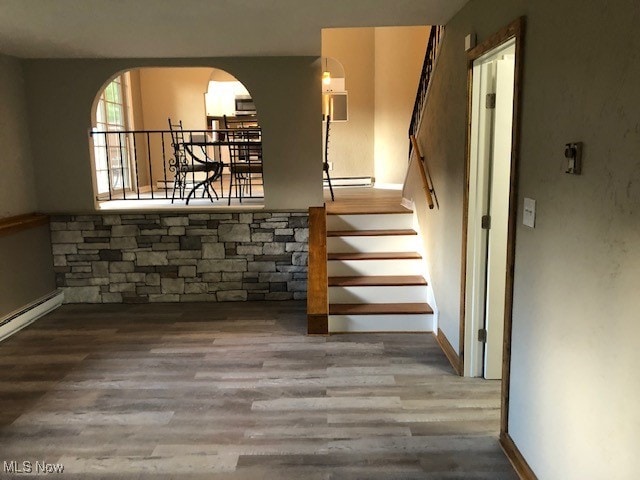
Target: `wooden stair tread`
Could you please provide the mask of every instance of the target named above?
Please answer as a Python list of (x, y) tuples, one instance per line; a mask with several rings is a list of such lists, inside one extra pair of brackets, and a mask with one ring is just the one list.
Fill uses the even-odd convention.
[(328, 281), (328, 285), (341, 287), (348, 286), (402, 286), (427, 285), (427, 281), (421, 275), (411, 275), (409, 276), (343, 276), (329, 277)]
[(329, 304), (329, 315), (355, 315), (396, 314), (400, 315), (407, 314), (432, 314), (434, 310), (426, 303), (384, 303), (376, 304), (369, 303), (365, 304)]
[(330, 260), (376, 260), (399, 259), (418, 259), (422, 258), (420, 254), (416, 252), (346, 252), (342, 253), (328, 253), (327, 258)]
[(360, 205), (342, 205), (331, 203), (327, 204), (327, 215), (364, 215), (387, 214), (406, 214), (413, 213), (413, 211), (399, 204), (395, 205), (371, 205), (368, 201), (366, 204)]
[(384, 215), (411, 214), (414, 212), (401, 205), (400, 205), (396, 207), (389, 207), (376, 209), (371, 207), (365, 210), (356, 208), (351, 211), (347, 209), (343, 209), (343, 211), (327, 211), (327, 215), (333, 215), (337, 216), (344, 215)]
[(328, 237), (357, 236), (394, 236), (413, 235), (417, 235), (416, 231), (412, 229), (381, 229), (379, 230), (348, 230), (328, 231), (327, 234)]

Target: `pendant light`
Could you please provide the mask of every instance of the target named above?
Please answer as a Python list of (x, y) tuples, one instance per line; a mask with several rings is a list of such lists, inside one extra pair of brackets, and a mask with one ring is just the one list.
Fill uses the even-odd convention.
[(328, 69), (328, 60), (329, 59), (325, 58), (325, 69), (323, 72), (322, 77), (322, 81), (323, 85), (327, 86), (330, 85), (331, 81), (331, 75)]

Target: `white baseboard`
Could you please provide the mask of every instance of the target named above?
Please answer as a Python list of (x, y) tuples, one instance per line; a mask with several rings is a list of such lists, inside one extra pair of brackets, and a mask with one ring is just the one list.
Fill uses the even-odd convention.
[(402, 190), (403, 186), (403, 184), (399, 183), (389, 183), (375, 182), (374, 187), (375, 188), (379, 189), (394, 190)]
[(0, 319), (0, 341), (2, 341), (35, 321), (46, 314), (62, 305), (64, 298), (63, 292), (59, 291), (55, 291), (30, 303), (24, 307), (13, 312)]
[[(364, 186), (371, 187), (374, 183), (374, 179), (371, 177), (343, 177), (333, 178), (332, 176), (331, 180), (332, 186), (336, 187), (343, 186), (347, 187), (350, 186)], [(328, 181), (324, 178), (324, 186), (328, 188)]]

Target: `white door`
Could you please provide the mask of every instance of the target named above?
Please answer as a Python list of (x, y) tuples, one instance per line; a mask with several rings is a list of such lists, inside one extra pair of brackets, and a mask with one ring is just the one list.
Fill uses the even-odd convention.
[(492, 147), (489, 202), (490, 228), (488, 232), (486, 298), (485, 329), (487, 333), (484, 351), (484, 377), (488, 379), (500, 379), (502, 375), (502, 363), (507, 263), (508, 234), (511, 167), (513, 103), (515, 64), (513, 57), (506, 57), (496, 61), (496, 93)]
[(465, 337), (465, 376), (483, 376), (484, 346), (477, 338), (478, 329), (483, 328), (484, 317), (486, 308), (486, 290), (487, 230), (482, 228), (482, 218), (489, 209), (489, 183), (494, 118), (494, 109), (486, 108), (487, 96), (495, 93), (495, 76), (493, 63), (484, 63), (473, 67), (473, 81), (471, 147), (471, 159), (469, 177), (469, 193), (467, 239), (466, 310), (467, 324), (474, 324), (471, 335), (468, 328)]
[[(473, 75), (467, 240), (466, 314), (465, 349), (465, 375), (497, 379), (501, 378), (506, 287), (506, 264), (509, 216), (514, 78), (515, 73), (514, 46), (513, 42), (497, 48), (474, 62)], [(486, 332), (486, 340), (481, 340), (480, 331)]]

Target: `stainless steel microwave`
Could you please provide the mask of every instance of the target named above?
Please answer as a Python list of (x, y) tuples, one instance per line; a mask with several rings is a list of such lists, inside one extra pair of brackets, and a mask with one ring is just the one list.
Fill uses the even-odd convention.
[(247, 95), (239, 95), (235, 97), (235, 112), (236, 116), (245, 115), (256, 115), (256, 108), (254, 103), (251, 97)]

